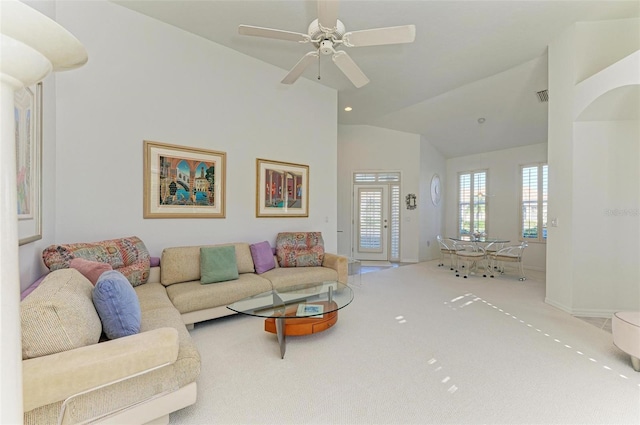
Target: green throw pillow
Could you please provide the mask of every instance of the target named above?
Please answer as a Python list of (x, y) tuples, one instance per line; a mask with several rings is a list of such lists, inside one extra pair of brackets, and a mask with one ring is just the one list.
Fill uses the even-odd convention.
[(201, 284), (206, 284), (234, 280), (239, 277), (234, 246), (220, 246), (216, 247), (204, 247), (200, 249)]

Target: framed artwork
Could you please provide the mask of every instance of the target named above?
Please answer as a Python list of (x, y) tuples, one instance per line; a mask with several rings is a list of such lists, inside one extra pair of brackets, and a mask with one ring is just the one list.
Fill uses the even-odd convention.
[(256, 217), (308, 217), (309, 191), (309, 166), (305, 165), (261, 159), (257, 159)]
[(14, 110), (16, 154), (17, 189), (18, 236), (20, 245), (32, 242), (42, 238), (42, 122), (42, 82), (35, 85), (16, 90), (14, 96)]
[(160, 143), (149, 141), (144, 141), (144, 201), (143, 218), (225, 218), (226, 153), (217, 151)]

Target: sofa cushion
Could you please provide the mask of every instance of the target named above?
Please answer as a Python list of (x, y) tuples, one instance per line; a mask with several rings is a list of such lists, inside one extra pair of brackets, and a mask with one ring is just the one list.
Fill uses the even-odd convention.
[(51, 245), (44, 250), (42, 255), (45, 265), (52, 271), (70, 267), (70, 261), (75, 258), (83, 258), (88, 260), (107, 263), (127, 277), (133, 286), (146, 283), (149, 275), (150, 263), (149, 253), (145, 245), (137, 236), (89, 243), (78, 243), (59, 245)]
[(69, 350), (92, 344), (98, 343), (102, 330), (101, 322), (92, 302), (92, 295), (93, 285), (75, 269), (62, 269), (48, 274), (41, 284), (27, 297), (21, 303), (22, 351), (23, 359), (34, 358)]
[(278, 261), (280, 267), (316, 267), (322, 265), (324, 254), (324, 244), (321, 232), (282, 232), (277, 235), (276, 242), (276, 253)]
[(200, 281), (200, 248), (211, 246), (234, 246), (236, 253), (237, 270), (240, 274), (247, 273), (253, 273), (255, 270), (248, 243), (231, 243), (227, 244), (177, 247), (165, 248), (162, 253), (161, 262), (161, 283), (166, 286), (182, 282)]
[(208, 285), (202, 285), (199, 280), (172, 285), (166, 287), (166, 291), (167, 295), (177, 310), (182, 314), (218, 307), (224, 307), (240, 299), (255, 295), (272, 289), (271, 283), (260, 275), (252, 273), (240, 274), (238, 280), (222, 282)]
[[(164, 327), (173, 327), (178, 331), (179, 339), (179, 349), (178, 358), (173, 366), (178, 383), (180, 387), (194, 381), (200, 372), (200, 356), (196, 346), (184, 324), (181, 315), (168, 297), (167, 290), (173, 287), (183, 285), (173, 285), (167, 288), (159, 283), (148, 283), (134, 288), (139, 297), (142, 313), (141, 333)], [(213, 288), (219, 285), (225, 285), (225, 282), (214, 285), (202, 285), (198, 282), (193, 283), (199, 289)]]
[(200, 282), (203, 284), (215, 283), (238, 279), (239, 274), (238, 272), (235, 254), (235, 248), (232, 246), (220, 246), (216, 247), (202, 247), (200, 251), (200, 255), (201, 277)]
[(107, 263), (92, 261), (81, 258), (75, 258), (70, 261), (70, 268), (73, 268), (77, 270), (91, 282), (95, 286), (101, 274), (106, 271), (113, 270), (112, 266)]
[(338, 281), (338, 275), (336, 270), (325, 267), (299, 267), (295, 268), (277, 268), (260, 275), (270, 281), (274, 289), (280, 289), (289, 287), (294, 285), (323, 282), (328, 281)]
[(250, 245), (250, 249), (256, 273), (261, 274), (276, 267), (275, 266), (274, 254), (271, 247), (268, 241), (258, 243)]
[(131, 284), (119, 271), (112, 270), (103, 273), (98, 280), (94, 289), (92, 298), (97, 311), (102, 323), (102, 328), (107, 338), (114, 339), (139, 333), (141, 321), (141, 311), (137, 295)]

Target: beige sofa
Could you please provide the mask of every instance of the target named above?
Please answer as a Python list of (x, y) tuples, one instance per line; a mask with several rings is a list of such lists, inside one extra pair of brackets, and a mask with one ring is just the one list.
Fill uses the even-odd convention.
[[(197, 393), (196, 382), (200, 369), (200, 355), (187, 330), (195, 323), (235, 313), (225, 307), (230, 303), (261, 292), (297, 284), (332, 280), (347, 283), (347, 258), (325, 252), (322, 266), (279, 268), (274, 258), (274, 269), (256, 275), (249, 243), (232, 243), (235, 250), (239, 279), (204, 285), (200, 283), (200, 246), (173, 247), (163, 250), (160, 266), (150, 268), (147, 281), (134, 287), (141, 309), (141, 328), (138, 334), (99, 343), (95, 335), (101, 332), (101, 324), (92, 302), (93, 284), (75, 269), (63, 268), (51, 272), (22, 302), (24, 424), (79, 423), (104, 423), (119, 424), (168, 423), (170, 413), (195, 403)], [(137, 257), (149, 256), (140, 240)], [(55, 248), (69, 257), (79, 255)], [(47, 344), (58, 345), (53, 351)]]
[(200, 356), (176, 309), (171, 303), (162, 284), (150, 282), (135, 287), (141, 309), (141, 328), (138, 334), (98, 343), (102, 327), (91, 297), (94, 285), (75, 269), (61, 269), (50, 273), (34, 291), (21, 302), (23, 345), (23, 380), (24, 424), (82, 423), (89, 422), (120, 424), (168, 423), (169, 413), (195, 403), (196, 399), (196, 379), (200, 370)]
[(200, 284), (200, 246), (171, 247), (163, 250), (159, 268), (152, 267), (149, 281), (153, 282), (158, 281), (165, 286), (168, 297), (182, 316), (183, 321), (190, 329), (195, 323), (233, 314), (226, 306), (243, 298), (274, 289), (278, 289), (298, 284), (328, 281), (338, 281), (346, 284), (348, 277), (347, 258), (326, 252), (321, 267), (295, 267), (279, 268), (274, 257), (275, 268), (261, 274), (256, 274), (252, 258), (249, 243), (239, 243), (212, 245), (216, 246), (234, 245), (239, 275), (238, 280), (205, 285)]

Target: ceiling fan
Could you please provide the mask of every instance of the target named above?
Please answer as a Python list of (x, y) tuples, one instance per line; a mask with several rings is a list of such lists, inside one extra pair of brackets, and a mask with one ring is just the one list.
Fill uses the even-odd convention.
[(293, 84), (302, 74), (309, 65), (322, 55), (332, 55), (332, 60), (337, 66), (358, 89), (370, 81), (345, 50), (335, 50), (338, 46), (354, 47), (371, 46), (391, 44), (409, 43), (415, 41), (415, 25), (408, 25), (347, 32), (343, 23), (337, 18), (339, 2), (335, 0), (318, 0), (317, 7), (318, 18), (310, 23), (307, 34), (246, 25), (239, 25), (239, 34), (306, 43), (310, 43), (317, 49), (306, 54), (289, 72), (281, 82), (285, 84)]

